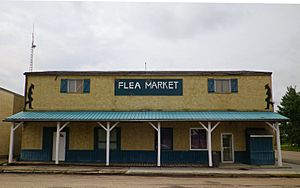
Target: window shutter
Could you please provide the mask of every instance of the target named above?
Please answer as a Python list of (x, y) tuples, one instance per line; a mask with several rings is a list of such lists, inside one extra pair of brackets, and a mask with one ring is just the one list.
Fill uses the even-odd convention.
[(67, 91), (68, 82), (67, 79), (61, 79), (60, 92), (62, 93), (66, 93)]
[(231, 79), (231, 92), (234, 93), (238, 93), (238, 79)]
[(214, 79), (208, 79), (208, 93), (214, 93), (215, 91), (215, 86)]
[(83, 93), (90, 93), (90, 79), (84, 79), (84, 84)]

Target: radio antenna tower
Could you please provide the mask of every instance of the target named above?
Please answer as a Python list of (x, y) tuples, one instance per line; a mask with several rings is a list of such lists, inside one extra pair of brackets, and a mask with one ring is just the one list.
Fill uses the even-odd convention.
[(34, 23), (33, 25), (32, 40), (31, 49), (30, 60), (30, 64), (29, 71), (32, 72), (33, 70), (33, 61), (34, 49), (36, 46), (35, 42), (34, 41)]

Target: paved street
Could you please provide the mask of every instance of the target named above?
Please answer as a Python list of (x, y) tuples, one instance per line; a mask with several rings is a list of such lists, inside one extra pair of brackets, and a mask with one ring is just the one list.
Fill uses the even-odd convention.
[(211, 178), (187, 177), (183, 178), (175, 177), (157, 177), (135, 176), (109, 176), (87, 175), (59, 175), (37, 174), (0, 174), (0, 187), (3, 188), (96, 188), (111, 187), (134, 188), (149, 187), (153, 188), (157, 187), (168, 188), (181, 188), (185, 187), (189, 188), (196, 187), (208, 187), (206, 188), (214, 187), (218, 188), (225, 187), (284, 187), (300, 187), (300, 178)]
[[(0, 173), (0, 188), (96, 188), (113, 187), (132, 188), (149, 187), (153, 188), (157, 187), (168, 188), (183, 188), (202, 187), (206, 188), (241, 187), (257, 187), (261, 188), (266, 187), (286, 187), (300, 187), (300, 178), (249, 178), (245, 177), (235, 178), (226, 178), (200, 177), (163, 177), (141, 176), (99, 175), (98, 174), (92, 175), (44, 174), (18, 173)], [(36, 173), (38, 169), (43, 170), (53, 170), (57, 173), (61, 168), (71, 172), (77, 170), (86, 172), (89, 171), (98, 171), (102, 169), (105, 173), (109, 169), (115, 172), (122, 172), (128, 170), (128, 168), (121, 168), (113, 167), (107, 168), (79, 166), (27, 165), (21, 166), (1, 166), (5, 169), (16, 169), (21, 172), (24, 171), (24, 168), (29, 169), (33, 168)], [(257, 173), (261, 171), (265, 173), (274, 171), (287, 173), (291, 171), (300, 171), (300, 165), (284, 163), (285, 168), (278, 169), (276, 168), (257, 168), (243, 172), (246, 173)], [(297, 164), (299, 160), (298, 156), (300, 152), (283, 152), (284, 159), (290, 158)], [(225, 170), (225, 171), (231, 172), (238, 167), (233, 166), (233, 169), (229, 168), (208, 169), (202, 168), (201, 171), (216, 171), (220, 173)], [(164, 168), (164, 171), (177, 170), (173, 168)], [(191, 170), (188, 168), (178, 168), (182, 171)], [(143, 170), (153, 170), (158, 169), (148, 167)], [(137, 170), (140, 168), (132, 168), (131, 170)]]

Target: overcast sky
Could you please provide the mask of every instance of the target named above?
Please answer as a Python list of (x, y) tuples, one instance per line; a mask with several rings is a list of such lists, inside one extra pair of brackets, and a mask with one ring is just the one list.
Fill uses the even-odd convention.
[(164, 3), (136, 3), (68, 2), (0, 2), (0, 86), (23, 94), (24, 82), (23, 72), (29, 70), (32, 24), (35, 24), (36, 47), (34, 57), (34, 71), (63, 70), (144, 70), (144, 62), (147, 61), (147, 70), (260, 70), (273, 72), (273, 86), (275, 103), (279, 103), (288, 85), (300, 86), (300, 5), (242, 4)]

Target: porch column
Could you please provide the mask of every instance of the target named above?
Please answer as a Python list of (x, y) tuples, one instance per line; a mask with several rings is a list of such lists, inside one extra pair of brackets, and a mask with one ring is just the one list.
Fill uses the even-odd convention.
[(14, 132), (19, 126), (23, 125), (23, 122), (21, 122), (15, 125), (15, 123), (12, 123), (11, 126), (10, 135), (10, 139), (9, 152), (8, 163), (12, 163), (13, 159), (13, 156), (14, 152), (13, 153), (14, 147)]
[(275, 122), (275, 124), (273, 124), (268, 122), (264, 122), (268, 125), (273, 129), (273, 132), (274, 130), (276, 134), (276, 138), (277, 152), (277, 158), (278, 166), (281, 167), (282, 167), (283, 163), (282, 165), (282, 154), (281, 149), (280, 134), (279, 122)]
[(160, 122), (158, 122), (157, 130), (158, 128), (157, 132), (158, 132), (157, 136), (158, 144), (158, 148), (157, 151), (158, 149), (157, 159), (158, 157), (157, 162), (157, 166), (161, 166), (161, 129)]
[(55, 150), (56, 148), (55, 153), (56, 151), (55, 156), (55, 164), (59, 164), (59, 146), (60, 132), (71, 122), (67, 122), (61, 126), (61, 122), (57, 122), (56, 138), (56, 146)]
[(161, 166), (161, 125), (159, 121), (157, 124), (157, 128), (153, 123), (149, 122), (148, 122), (157, 132), (157, 146), (158, 144), (157, 149), (157, 166)]
[(55, 153), (56, 151), (55, 156), (55, 164), (59, 164), (59, 145), (60, 131), (60, 122), (57, 122), (56, 138), (56, 146), (55, 150), (56, 148)]
[(212, 143), (211, 134), (216, 127), (221, 123), (219, 122), (217, 122), (212, 128), (211, 126), (211, 122), (208, 122), (207, 128), (202, 122), (199, 122), (200, 125), (207, 131), (207, 135), (208, 149), (208, 153), (209, 167), (212, 167), (213, 166), (212, 159)]
[(275, 123), (276, 129), (276, 133), (277, 149), (278, 165), (280, 167), (282, 167), (282, 154), (281, 149), (280, 134), (279, 123), (277, 122)]
[(211, 133), (211, 122), (208, 122), (208, 152), (209, 166), (211, 167), (213, 166), (212, 159), (212, 148)]
[(106, 166), (109, 166), (109, 159), (110, 145), (110, 122), (107, 122), (106, 131)]
[(110, 122), (108, 122), (106, 123), (106, 127), (102, 124), (100, 122), (96, 122), (106, 131), (106, 166), (109, 166), (109, 161), (110, 145), (110, 131), (114, 129), (113, 128), (120, 122), (116, 122), (111, 128), (110, 126)]

